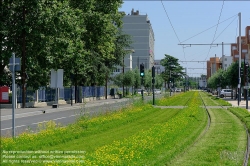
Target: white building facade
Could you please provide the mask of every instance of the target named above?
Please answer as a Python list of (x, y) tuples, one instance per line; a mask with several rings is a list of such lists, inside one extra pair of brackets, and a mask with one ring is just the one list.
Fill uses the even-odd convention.
[[(139, 68), (140, 64), (143, 63), (145, 67), (145, 69), (151, 69), (154, 64), (154, 43), (155, 39), (154, 38), (154, 34), (150, 20), (149, 20), (147, 15), (140, 15), (138, 9), (135, 13), (133, 9), (132, 8), (131, 14), (125, 15), (123, 18), (123, 27), (122, 29), (124, 33), (130, 35), (133, 42), (130, 47), (134, 50), (134, 53), (132, 53), (132, 68)], [(129, 57), (125, 57), (125, 66), (129, 66), (131, 62), (126, 60), (130, 58)]]

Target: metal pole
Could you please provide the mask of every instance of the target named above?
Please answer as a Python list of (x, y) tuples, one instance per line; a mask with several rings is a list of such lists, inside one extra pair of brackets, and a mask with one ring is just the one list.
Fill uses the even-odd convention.
[(125, 97), (124, 88), (124, 55), (123, 58), (123, 97)]
[(58, 70), (56, 70), (56, 82), (55, 80), (56, 84), (56, 87), (55, 85), (56, 89), (55, 88), (56, 92), (55, 91), (56, 94), (55, 99), (55, 103), (57, 106), (58, 108), (58, 93), (57, 80), (58, 74)]
[(238, 89), (238, 107), (239, 105), (241, 94), (240, 93), (241, 79), (240, 73), (241, 63), (241, 13), (238, 14), (239, 18), (239, 78), (238, 82), (239, 80)]
[(15, 86), (15, 53), (12, 53), (13, 62), (12, 67), (12, 136), (14, 139), (15, 135), (15, 106), (16, 102), (15, 97), (16, 99)]
[(187, 89), (187, 68), (185, 68), (185, 73), (186, 71), (185, 76), (185, 90), (184, 90), (186, 93)]
[(224, 71), (224, 45), (222, 41), (222, 68)]
[(152, 70), (152, 82), (153, 88), (152, 86), (153, 92), (153, 105), (155, 105), (155, 89), (154, 91), (155, 85), (154, 86), (155, 82), (155, 68), (153, 65)]
[(141, 78), (142, 88), (141, 92), (142, 98), (143, 101), (144, 99), (144, 93), (143, 95), (144, 91), (144, 86), (143, 75)]
[(247, 78), (246, 83), (246, 87), (247, 85), (246, 92), (246, 109), (248, 109), (248, 72), (249, 64), (247, 61), (247, 63), (246, 67), (247, 65), (246, 70), (246, 80)]
[(72, 85), (72, 81), (71, 83), (71, 107), (73, 104), (73, 94)]
[(170, 88), (170, 97), (171, 95), (171, 90), (172, 92), (171, 83), (171, 70), (170, 72), (170, 82), (169, 80)]

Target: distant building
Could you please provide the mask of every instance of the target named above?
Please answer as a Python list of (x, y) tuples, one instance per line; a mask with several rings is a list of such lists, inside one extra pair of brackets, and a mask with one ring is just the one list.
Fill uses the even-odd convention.
[(210, 57), (210, 58), (207, 62), (207, 79), (211, 77), (215, 72), (216, 74), (216, 72), (220, 67), (221, 69), (221, 65), (220, 58), (215, 56), (216, 57)]
[[(234, 62), (238, 61), (239, 59), (239, 35), (237, 38), (237, 43), (232, 43), (231, 46), (231, 54), (232, 55), (228, 56), (223, 55), (221, 58), (215, 57), (210, 57), (210, 59), (211, 60), (207, 61), (207, 79), (211, 77), (219, 68), (221, 68), (225, 70)], [(247, 26), (245, 29), (245, 36), (241, 36), (241, 61), (243, 62), (244, 60), (250, 64), (250, 26)]]
[[(139, 68), (140, 64), (143, 63), (145, 67), (145, 69), (151, 69), (151, 68), (154, 64), (154, 40), (155, 42), (154, 34), (150, 20), (149, 20), (147, 15), (140, 15), (138, 9), (135, 13), (133, 8), (131, 14), (125, 15), (122, 20), (123, 20), (123, 29), (122, 27), (123, 32), (131, 36), (131, 38), (133, 42), (131, 45), (132, 49), (135, 51), (132, 55), (132, 69), (137, 68)], [(129, 57), (125, 56), (125, 66), (129, 66), (130, 60), (129, 62)]]
[(233, 57), (231, 56), (222, 56), (222, 58), (220, 59), (222, 66), (220, 67), (224, 70), (228, 70), (226, 69), (231, 65), (233, 61)]

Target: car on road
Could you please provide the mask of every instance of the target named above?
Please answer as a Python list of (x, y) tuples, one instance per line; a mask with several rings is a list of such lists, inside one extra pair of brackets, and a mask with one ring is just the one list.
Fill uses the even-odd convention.
[(233, 91), (231, 90), (233, 89), (222, 89), (220, 93), (220, 97), (222, 98), (226, 97), (230, 97)]

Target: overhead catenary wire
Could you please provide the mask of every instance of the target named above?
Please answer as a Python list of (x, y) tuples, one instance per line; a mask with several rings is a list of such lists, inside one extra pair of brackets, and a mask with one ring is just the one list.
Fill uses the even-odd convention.
[[(161, 1), (162, 5), (168, 19), (171, 26), (173, 30), (175, 35), (179, 42), (180, 44), (180, 40), (178, 36), (172, 23), (169, 16), (168, 15), (167, 11), (164, 5), (162, 0)], [(182, 47), (184, 55), (184, 59), (186, 60), (184, 47)]]
[(212, 43), (212, 45), (215, 40), (215, 38), (217, 31), (220, 20), (223, 8), (224, 4), (224, 0), (223, 1), (222, 8), (221, 9), (218, 21), (215, 32), (213, 38)]
[(222, 32), (217, 36), (215, 40), (217, 40), (217, 39), (229, 26), (234, 22), (237, 17), (236, 17), (228, 24), (229, 25), (225, 27), (227, 28), (224, 28)]
[[(203, 33), (215, 27), (216, 26), (218, 25), (216, 24), (217, 25), (213, 25), (213, 26), (202, 31), (197, 34), (192, 36), (187, 39), (183, 40), (185, 41), (180, 42), (180, 44), (185, 42)], [(239, 16), (237, 15), (238, 14), (234, 15), (221, 22), (218, 23), (220, 24), (229, 20), (233, 18)]]
[[(216, 24), (216, 28), (212, 41), (213, 42), (211, 43), (212, 45), (215, 40), (215, 36), (217, 32), (218, 27), (220, 20), (220, 19), (222, 12), (224, 4), (224, 0), (223, 1), (223, 2), (220, 13), (217, 25)], [(207, 55), (205, 59), (206, 60), (209, 55), (209, 54), (211, 50), (212, 46), (210, 45)]]
[(180, 40), (177, 34), (171, 21), (169, 17), (165, 7), (162, 1), (162, 0), (161, 1), (162, 5), (167, 17), (172, 28), (174, 32), (176, 37), (177, 37), (177, 38), (180, 43)]

